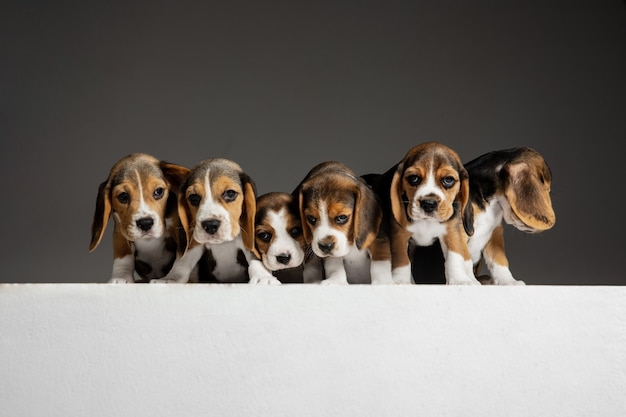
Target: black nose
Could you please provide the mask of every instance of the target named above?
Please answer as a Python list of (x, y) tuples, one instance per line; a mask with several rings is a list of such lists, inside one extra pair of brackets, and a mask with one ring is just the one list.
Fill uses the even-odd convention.
[(154, 223), (153, 219), (149, 217), (145, 217), (147, 218), (142, 218), (137, 220), (136, 223), (137, 227), (139, 227), (142, 231), (146, 231), (150, 230)]
[(221, 222), (218, 220), (206, 220), (201, 223), (201, 224), (203, 228), (207, 233), (212, 235), (216, 233), (219, 228)]
[(334, 243), (332, 242), (328, 243), (324, 243), (320, 242), (319, 244), (318, 242), (318, 246), (321, 251), (328, 254), (332, 251), (334, 247)]
[(428, 213), (432, 212), (433, 211), (437, 208), (438, 203), (436, 200), (432, 200), (428, 199), (429, 200), (420, 200), (420, 205), (423, 210)]
[(291, 255), (289, 254), (281, 254), (276, 256), (276, 260), (280, 263), (285, 265), (288, 264), (291, 259)]

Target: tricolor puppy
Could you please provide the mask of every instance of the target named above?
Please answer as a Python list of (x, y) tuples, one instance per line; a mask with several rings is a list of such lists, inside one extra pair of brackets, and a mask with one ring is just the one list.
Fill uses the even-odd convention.
[(483, 259), (491, 276), (482, 283), (502, 285), (519, 285), (525, 283), (515, 279), (510, 270), (504, 247), (504, 236), (503, 221), (521, 231), (529, 233), (538, 233), (552, 228), (556, 220), (550, 197), (552, 175), (550, 169), (542, 156), (536, 150), (526, 147), (521, 147), (489, 152), (465, 164), (470, 178), (470, 198), (474, 213), (474, 234), (469, 238), (468, 243), (476, 274), (480, 269)]
[(165, 276), (171, 267), (184, 238), (180, 234), (180, 225), (176, 207), (177, 191), (189, 172), (188, 168), (159, 160), (153, 156), (142, 153), (133, 153), (119, 160), (111, 169), (107, 179), (100, 184), (97, 195), (89, 251), (93, 251), (99, 244), (111, 216), (114, 221), (113, 240), (113, 270), (109, 282), (114, 283), (134, 283), (136, 277), (138, 281), (146, 281)]
[(192, 168), (181, 188), (178, 200), (178, 212), (186, 237), (187, 245), (185, 253), (177, 259), (169, 273), (163, 278), (151, 282), (215, 282), (281, 283), (263, 267), (261, 261), (251, 253), (254, 246), (254, 219), (256, 211), (256, 187), (252, 180), (237, 163), (223, 158), (212, 158), (201, 161)]
[(303, 269), (307, 247), (303, 233), (298, 204), (298, 199), (291, 194), (284, 192), (270, 192), (257, 197), (255, 224), (255, 245), (254, 252), (268, 270), (282, 282), (293, 282), (300, 283), (304, 282)]
[(393, 284), (391, 273), (391, 255), (388, 237), (381, 231), (382, 209), (376, 195), (363, 179), (357, 176), (343, 164), (333, 161), (328, 161), (315, 166), (306, 176), (293, 193), (298, 196), (304, 236), (315, 255), (323, 260), (324, 277), (323, 284), (369, 283), (374, 284)]
[(446, 145), (436, 142), (427, 142), (416, 146), (409, 150), (400, 162), (381, 175), (371, 174), (365, 177), (386, 204), (386, 219), (388, 223), (392, 255), (392, 271), (394, 282), (401, 284), (408, 284), (413, 282), (411, 271), (411, 258), (413, 245), (422, 246), (430, 246), (439, 240), (445, 260), (446, 284), (480, 284), (474, 276), (466, 236), (472, 234), (472, 207), (469, 203), (469, 182), (468, 175), (457, 153)]

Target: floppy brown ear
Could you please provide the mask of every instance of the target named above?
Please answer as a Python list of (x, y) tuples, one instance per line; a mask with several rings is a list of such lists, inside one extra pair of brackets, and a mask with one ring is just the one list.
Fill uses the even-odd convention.
[(99, 244), (106, 229), (111, 212), (110, 190), (109, 181), (108, 179), (99, 185), (91, 231), (91, 240), (89, 248), (90, 252), (94, 250)]
[(472, 236), (474, 232), (474, 214), (473, 207), (470, 200), (469, 177), (465, 168), (459, 168), (460, 178), (460, 188), (457, 199), (461, 206), (461, 211), (462, 220), (465, 231), (468, 236)]
[(178, 193), (182, 185), (186, 179), (190, 172), (189, 168), (177, 164), (169, 163), (164, 161), (160, 161), (160, 167), (165, 177), (168, 182), (170, 187), (170, 191)]
[(182, 249), (177, 252), (180, 254), (184, 253), (188, 249), (189, 249), (192, 241), (191, 232), (189, 222), (192, 216), (186, 196), (186, 189), (181, 189), (177, 197), (177, 207), (179, 220), (184, 233), (181, 233), (179, 237), (182, 241), (181, 242), (180, 249)]
[(407, 217), (403, 201), (402, 177), (403, 169), (403, 163), (399, 163), (392, 179), (390, 190), (390, 194), (391, 210), (394, 218), (398, 224), (405, 225), (407, 222)]
[(305, 217), (304, 209), (305, 211), (304, 202), (303, 191), (304, 190), (300, 189), (298, 196), (299, 211), (301, 220), (303, 234), (306, 244), (310, 244), (312, 240), (312, 232), (309, 224)]
[(254, 183), (250, 177), (245, 174), (241, 174), (240, 176), (242, 183), (244, 198), (240, 220), (240, 225), (242, 232), (242, 238), (245, 248), (249, 250), (253, 250), (255, 245), (254, 225), (254, 221), (256, 213), (256, 188)]
[(530, 166), (525, 162), (509, 163), (505, 168), (508, 177), (505, 187), (505, 195), (514, 213), (527, 225), (539, 231), (547, 230), (554, 226), (555, 222), (555, 214), (553, 209), (549, 192), (549, 187), (542, 183), (540, 179), (532, 171)]
[(382, 210), (374, 193), (366, 184), (357, 183), (357, 188), (355, 205), (353, 213), (353, 222), (354, 238), (358, 249), (368, 248), (375, 239), (382, 220)]

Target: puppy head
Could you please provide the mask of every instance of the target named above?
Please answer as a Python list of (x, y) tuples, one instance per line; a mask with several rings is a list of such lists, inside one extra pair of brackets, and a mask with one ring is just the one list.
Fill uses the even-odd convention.
[(313, 252), (320, 257), (338, 257), (345, 256), (354, 244), (360, 249), (367, 248), (375, 238), (382, 219), (382, 210), (374, 193), (363, 180), (355, 176), (353, 172), (340, 163), (331, 161), (323, 163), (314, 168), (300, 186), (299, 195), (300, 214), (303, 222), (303, 230), (306, 242), (311, 245)]
[(457, 153), (447, 146), (436, 142), (427, 142), (411, 148), (398, 165), (393, 178), (390, 192), (392, 211), (395, 220), (404, 227), (414, 221), (427, 221), (444, 222), (452, 218), (457, 212), (461, 214), (466, 231), (469, 235), (473, 234), (473, 213), (469, 198), (469, 177)]
[(255, 224), (255, 244), (254, 253), (263, 263), (268, 270), (273, 271), (296, 267), (302, 264), (304, 260), (306, 243), (304, 239), (297, 199), (289, 193), (277, 192), (270, 192), (257, 198)]
[(556, 220), (551, 201), (550, 193), (552, 177), (550, 169), (541, 155), (536, 151), (530, 148), (520, 148), (512, 159), (502, 167), (500, 173), (504, 187), (504, 198), (500, 198), (500, 203), (504, 210), (504, 220), (523, 232), (535, 233), (547, 230), (553, 227)]
[(178, 205), (180, 219), (187, 236), (187, 248), (195, 244), (217, 244), (232, 240), (241, 235), (244, 245), (248, 249), (252, 249), (254, 245), (254, 219), (256, 208), (256, 188), (254, 182), (241, 168), (237, 163), (226, 159), (218, 158), (212, 158), (200, 162), (192, 168), (187, 180), (183, 185), (179, 196)]
[(180, 186), (189, 172), (188, 168), (156, 159), (155, 157), (142, 153), (135, 153), (127, 156), (118, 161), (112, 168), (107, 179), (99, 185), (92, 227), (91, 241), (89, 250), (93, 251), (100, 243), (109, 218), (112, 216), (117, 225), (116, 229), (126, 240), (131, 241), (146, 238), (160, 238), (164, 233), (168, 201), (176, 201), (169, 197), (174, 197)]

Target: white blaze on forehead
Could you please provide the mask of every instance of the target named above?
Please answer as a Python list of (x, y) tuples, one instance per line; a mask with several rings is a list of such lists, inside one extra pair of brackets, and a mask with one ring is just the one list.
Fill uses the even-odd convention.
[(200, 221), (210, 219), (217, 219), (225, 222), (228, 217), (228, 212), (221, 204), (213, 199), (210, 180), (210, 171), (207, 170), (204, 182), (205, 195), (198, 209), (198, 220)]
[[(132, 229), (129, 232), (135, 239), (141, 235), (145, 235), (153, 237), (157, 237), (161, 235), (163, 230), (163, 225), (157, 212), (145, 199), (143, 192), (143, 183), (139, 171), (135, 170), (137, 178), (137, 183), (139, 198), (139, 205), (136, 211), (131, 218), (132, 224), (128, 226)], [(154, 222), (152, 227), (148, 232), (144, 232), (139, 229), (136, 223), (139, 220), (145, 218), (151, 218)]]
[[(291, 235), (288, 230), (289, 224), (288, 225), (289, 214), (283, 207), (279, 212), (273, 211), (269, 211), (267, 215), (269, 223), (274, 230), (274, 235), (266, 255), (270, 258), (266, 261), (271, 269), (278, 269), (300, 265), (304, 257), (304, 253), (300, 245)], [(292, 260), (287, 264), (282, 264), (276, 260), (276, 257), (285, 254), (290, 255)]]
[[(228, 241), (233, 239), (231, 227), (230, 215), (227, 209), (219, 202), (214, 200), (212, 193), (210, 181), (210, 171), (207, 170), (204, 181), (204, 198), (202, 199), (196, 215), (196, 223), (194, 231), (194, 236), (197, 241), (201, 243), (219, 243), (222, 241)], [(220, 221), (220, 225), (216, 233), (212, 235), (208, 235), (203, 227), (202, 222), (208, 220), (216, 220)]]
[(424, 182), (420, 185), (418, 190), (415, 195), (415, 199), (419, 199), (428, 195), (435, 195), (444, 200), (445, 196), (440, 186), (436, 181), (435, 173), (433, 167), (433, 163), (431, 160), (430, 166), (431, 166), (427, 174)]
[(325, 254), (321, 252), (317, 245), (319, 241), (329, 237), (335, 237), (335, 247), (329, 256), (343, 256), (347, 254), (349, 250), (349, 245), (347, 237), (344, 233), (334, 228), (328, 214), (328, 208), (325, 201), (320, 201), (318, 207), (320, 215), (318, 227), (313, 231), (313, 251), (319, 256), (327, 256), (330, 254)]

